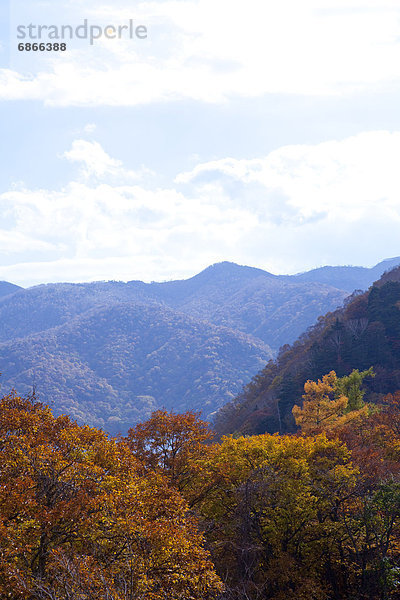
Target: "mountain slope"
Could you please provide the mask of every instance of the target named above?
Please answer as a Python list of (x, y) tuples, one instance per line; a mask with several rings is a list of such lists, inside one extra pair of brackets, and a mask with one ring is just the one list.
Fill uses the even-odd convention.
[(195, 321), (189, 317), (161, 306), (124, 303), (108, 307), (98, 307), (46, 332), (0, 344), (0, 362), (4, 376), (2, 380), (2, 392), (14, 387), (23, 394), (35, 386), (40, 400), (53, 405), (57, 414), (66, 412), (86, 423), (103, 427), (112, 432), (124, 431), (135, 422), (145, 419), (153, 410), (162, 407), (175, 411), (202, 410), (205, 418), (239, 392), (245, 383), (272, 355), (266, 344), (229, 329)]
[(71, 318), (96, 306), (125, 301), (163, 304), (195, 318), (230, 327), (257, 337), (276, 350), (284, 343), (290, 343), (321, 314), (333, 310), (342, 303), (345, 297), (356, 288), (366, 288), (391, 265), (400, 261), (400, 259), (389, 259), (370, 269), (359, 267), (325, 267), (294, 276), (276, 276), (260, 269), (242, 266), (227, 262), (216, 264), (187, 280), (148, 284), (138, 281), (132, 281), (127, 283), (111, 281), (82, 284), (50, 284), (24, 289), (4, 283), (7, 294), (14, 292), (12, 297), (0, 298), (0, 340), (4, 341), (34, 333), (65, 323)]
[(7, 296), (14, 293), (20, 289), (23, 289), (18, 286), (5, 281), (0, 281), (0, 298)]
[(400, 267), (386, 274), (364, 294), (356, 294), (347, 302), (345, 307), (327, 315), (293, 344), (282, 348), (276, 361), (272, 361), (255, 377), (238, 398), (222, 409), (218, 416), (218, 429), (224, 433), (236, 431), (244, 433), (281, 432), (294, 431), (294, 426), (291, 411), (294, 403), (300, 403), (304, 384), (307, 379), (316, 380), (333, 369), (341, 377), (355, 368), (363, 370), (373, 366), (377, 376), (367, 381), (367, 399), (374, 402), (383, 395), (400, 389)]
[(40, 332), (66, 323), (78, 315), (82, 314), (96, 307), (128, 301), (136, 302), (144, 297), (148, 303), (155, 303), (139, 291), (135, 292), (122, 282), (97, 282), (78, 284), (62, 283), (41, 285), (26, 289), (20, 289), (13, 296), (0, 299), (0, 341), (7, 341)]
[(148, 297), (178, 309), (194, 317), (206, 320), (218, 325), (225, 325), (256, 336), (277, 351), (281, 345), (292, 342), (323, 313), (336, 309), (350, 293), (357, 289), (366, 289), (388, 269), (400, 263), (400, 257), (383, 261), (373, 268), (355, 267), (325, 267), (301, 274), (290, 276), (277, 276), (260, 269), (242, 266), (227, 262), (212, 265), (199, 274), (187, 280), (145, 284), (141, 282), (130, 282), (135, 291), (139, 291)]

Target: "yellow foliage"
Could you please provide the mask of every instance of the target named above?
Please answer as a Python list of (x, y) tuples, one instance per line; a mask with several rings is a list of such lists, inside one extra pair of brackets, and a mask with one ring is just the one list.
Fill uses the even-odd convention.
[(359, 408), (355, 410), (349, 410), (349, 398), (341, 393), (338, 394), (341, 380), (337, 378), (335, 370), (323, 376), (322, 380), (315, 381), (309, 380), (304, 384), (304, 391), (302, 408), (296, 405), (291, 409), (296, 422), (304, 435), (314, 435), (326, 431), (337, 429), (352, 421), (368, 415), (370, 409), (369, 405), (363, 405)]

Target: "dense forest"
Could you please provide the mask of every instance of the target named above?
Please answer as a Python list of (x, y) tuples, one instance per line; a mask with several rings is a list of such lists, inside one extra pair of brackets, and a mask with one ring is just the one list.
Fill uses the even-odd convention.
[(365, 403), (363, 383), (372, 373), (355, 371), (341, 378), (332, 370), (320, 380), (305, 382), (302, 408), (293, 411), (299, 430), (293, 435), (230, 436), (217, 440), (207, 424), (194, 413), (176, 414), (158, 410), (146, 421), (130, 429), (127, 436), (113, 439), (100, 430), (78, 425), (67, 416), (54, 417), (50, 409), (31, 398), (8, 395), (0, 402), (0, 597), (12, 600), (218, 600), (386, 600), (400, 598), (400, 393), (385, 396), (380, 404)]
[(262, 371), (254, 377), (239, 396), (220, 411), (217, 422), (217, 430), (223, 433), (237, 432), (247, 434), (257, 434), (265, 431), (287, 433), (295, 431), (295, 424), (292, 413), (293, 405), (301, 399), (304, 382), (309, 379), (316, 380), (333, 369), (339, 376), (347, 375), (354, 369), (364, 370), (373, 366), (376, 375), (365, 380), (368, 401), (378, 402), (386, 394), (400, 390), (400, 267), (386, 273), (366, 293), (356, 292), (346, 300), (344, 307), (319, 318), (316, 324), (310, 328), (292, 345), (283, 345), (275, 361), (270, 361)]
[(183, 314), (172, 311), (165, 306), (121, 303), (88, 311), (57, 327), (0, 345), (0, 359), (4, 374), (2, 381), (3, 389), (8, 390), (14, 387), (22, 394), (36, 387), (40, 400), (50, 403), (58, 414), (68, 413), (80, 422), (103, 428), (111, 433), (126, 432), (131, 424), (145, 419), (159, 407), (184, 412), (189, 404), (193, 410), (203, 409), (205, 418), (239, 393), (244, 385), (271, 357), (271, 352), (267, 346), (245, 334), (194, 320)]

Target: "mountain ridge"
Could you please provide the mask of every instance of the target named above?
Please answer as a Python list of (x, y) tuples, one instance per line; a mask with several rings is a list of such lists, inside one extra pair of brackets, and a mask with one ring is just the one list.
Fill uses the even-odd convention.
[[(354, 265), (326, 265), (290, 275), (284, 274), (274, 274), (258, 267), (253, 267), (245, 265), (240, 265), (231, 261), (221, 261), (208, 266), (198, 273), (185, 279), (168, 280), (160, 282), (154, 281), (148, 283), (140, 280), (129, 280), (125, 282), (112, 280), (105, 281), (81, 282), (75, 284), (68, 282), (60, 282), (60, 285), (68, 284), (73, 285), (80, 285), (110, 283), (114, 283), (127, 284), (140, 287), (144, 289), (149, 286), (161, 287), (177, 286), (185, 283), (189, 284), (207, 279), (209, 274), (221, 273), (223, 271), (225, 276), (229, 268), (230, 274), (241, 272), (241, 274), (247, 273), (249, 279), (258, 276), (262, 276), (274, 279), (279, 279), (287, 281), (294, 280), (316, 281), (322, 283), (334, 284), (333, 278), (328, 274), (340, 273), (347, 274), (353, 272), (355, 280), (361, 284), (365, 278), (369, 280), (368, 286), (372, 284), (375, 276), (379, 278), (386, 270), (391, 270), (400, 264), (400, 256), (391, 258), (384, 259), (372, 267), (366, 267)], [(15, 287), (14, 291), (25, 289), (30, 289), (44, 285), (55, 285), (54, 283), (40, 284), (26, 288), (17, 285), (6, 281), (0, 281), (0, 296), (2, 296), (2, 286), (8, 286), (11, 291), (6, 293), (12, 293), (11, 289)], [(352, 292), (357, 286), (352, 286), (348, 291)]]
[[(207, 417), (241, 392), (241, 388), (286, 344), (292, 343), (324, 313), (336, 311), (348, 295), (348, 291), (317, 281), (305, 281), (292, 276), (276, 276), (261, 269), (223, 262), (211, 266), (188, 280), (149, 284), (137, 281), (45, 284), (25, 289), (11, 287), (12, 292), (0, 297), (0, 366), (3, 388), (15, 387), (24, 394), (35, 386), (43, 401), (55, 403), (56, 411), (69, 412), (77, 418), (116, 431), (118, 424), (122, 429), (148, 416), (149, 410), (166, 406), (172, 410), (201, 409)], [(397, 259), (390, 259), (367, 271), (369, 277)]]

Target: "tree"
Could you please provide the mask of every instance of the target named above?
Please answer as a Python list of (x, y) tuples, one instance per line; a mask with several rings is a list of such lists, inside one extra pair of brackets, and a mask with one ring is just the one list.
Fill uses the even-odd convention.
[(316, 382), (309, 380), (304, 384), (303, 407), (295, 405), (292, 410), (296, 423), (300, 427), (303, 434), (310, 435), (338, 428), (347, 422), (368, 413), (370, 407), (364, 404), (363, 400), (364, 392), (361, 388), (364, 379), (369, 376), (374, 376), (373, 368), (361, 372), (353, 370), (350, 375), (338, 378), (334, 370)]
[[(350, 454), (344, 444), (336, 440), (328, 440), (326, 436), (308, 437), (265, 435), (243, 438), (223, 438), (213, 459), (212, 468), (220, 470), (221, 476), (218, 484), (198, 507), (207, 527), (207, 537), (218, 572), (227, 585), (227, 598), (237, 600), (244, 598), (254, 600), (267, 598), (271, 600), (308, 599), (320, 600), (330, 597), (328, 592), (342, 576), (338, 565), (340, 558), (337, 542), (341, 537), (343, 527), (339, 517), (356, 485), (357, 473), (350, 461)], [(332, 575), (327, 581), (327, 556), (330, 560)]]
[(134, 455), (144, 467), (146, 472), (161, 472), (168, 480), (171, 486), (179, 490), (189, 502), (190, 506), (194, 506), (212, 485), (212, 481), (208, 476), (206, 480), (201, 477), (204, 461), (207, 456), (213, 453), (214, 447), (208, 443), (215, 436), (208, 423), (200, 419), (198, 414), (190, 411), (183, 414), (177, 414), (159, 410), (153, 413), (147, 421), (139, 424), (129, 430), (126, 440)]
[(302, 432), (307, 435), (316, 434), (333, 426), (344, 412), (348, 404), (348, 398), (343, 395), (335, 396), (337, 377), (333, 370), (328, 374), (323, 376), (322, 380), (316, 382), (309, 380), (304, 384), (303, 407), (295, 405), (292, 410), (297, 425), (301, 427)]
[(348, 398), (348, 403), (346, 408), (346, 412), (362, 409), (364, 405), (363, 399), (366, 392), (360, 388), (363, 382), (366, 377), (374, 377), (375, 375), (372, 366), (368, 369), (361, 372), (357, 369), (354, 369), (349, 375), (338, 378), (335, 384), (335, 396), (337, 397), (344, 396)]
[(11, 393), (0, 401), (0, 597), (9, 599), (94, 600), (105, 598), (112, 600), (173, 600), (191, 598), (198, 600), (213, 600), (221, 589), (221, 583), (215, 573), (194, 518), (189, 516), (187, 504), (177, 490), (171, 488), (162, 473), (145, 473), (125, 442), (109, 439), (104, 432), (86, 426), (80, 427), (66, 416), (54, 417), (49, 408), (30, 398), (23, 398)]

